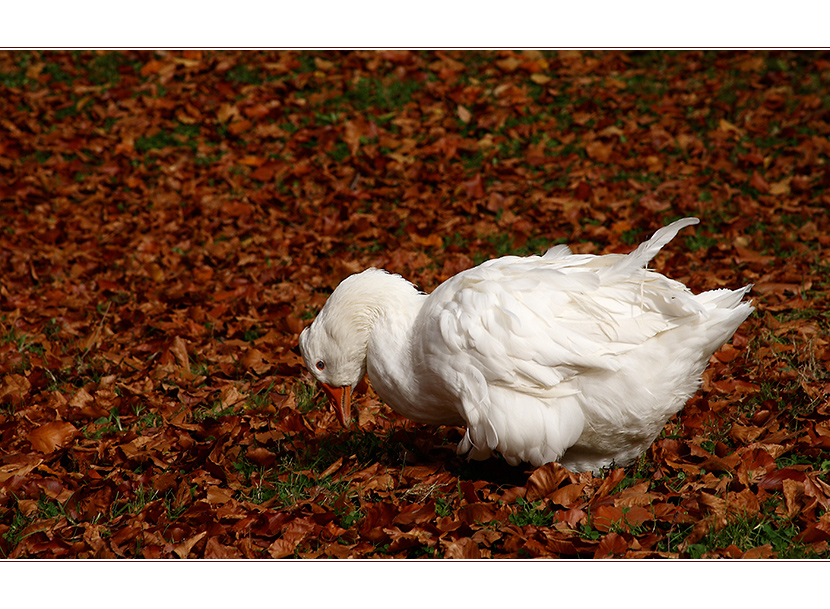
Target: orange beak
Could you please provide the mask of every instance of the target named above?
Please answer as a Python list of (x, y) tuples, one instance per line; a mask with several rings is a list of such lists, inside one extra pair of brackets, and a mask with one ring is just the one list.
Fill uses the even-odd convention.
[(347, 429), (349, 428), (349, 422), (351, 418), (350, 400), (351, 396), (351, 386), (333, 387), (324, 383), (320, 384), (328, 397), (342, 426)]

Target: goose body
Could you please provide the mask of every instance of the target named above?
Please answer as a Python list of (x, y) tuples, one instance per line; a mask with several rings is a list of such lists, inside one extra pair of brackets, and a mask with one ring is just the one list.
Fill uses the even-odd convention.
[(644, 267), (683, 228), (699, 221), (690, 217), (665, 226), (629, 255), (573, 255), (566, 246), (555, 246), (543, 256), (507, 257), (491, 260), (448, 279), (427, 296), (401, 277), (375, 268), (346, 278), (335, 290), (315, 320), (299, 337), (305, 364), (330, 395), (342, 424), (348, 425), (350, 392), (367, 375), (379, 397), (399, 414), (423, 423), (467, 426), (458, 450), (474, 459), (484, 459), (497, 452), (513, 465), (525, 460), (535, 466), (555, 461), (576, 472), (626, 464), (643, 453), (668, 421), (696, 391), (710, 356), (727, 341), (754, 308), (742, 299), (751, 286), (735, 290), (713, 290), (696, 295), (680, 283)]

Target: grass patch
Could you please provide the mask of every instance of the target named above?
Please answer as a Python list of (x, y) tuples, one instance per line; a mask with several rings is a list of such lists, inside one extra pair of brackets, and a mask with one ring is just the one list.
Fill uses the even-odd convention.
[(554, 515), (550, 509), (541, 507), (541, 501), (530, 502), (522, 497), (517, 497), (515, 504), (516, 508), (514, 512), (509, 515), (509, 522), (517, 526), (525, 526), (530, 525), (543, 527), (547, 527), (553, 525)]
[(792, 522), (774, 516), (761, 515), (745, 515), (734, 517), (723, 527), (717, 530), (713, 528), (699, 541), (688, 546), (687, 551), (691, 559), (705, 558), (711, 552), (733, 545), (743, 552), (769, 544), (779, 559), (787, 559), (826, 558), (830, 553), (817, 554), (810, 546), (799, 542), (795, 539), (801, 531)]
[(346, 101), (350, 102), (358, 111), (365, 111), (371, 109), (382, 111), (398, 110), (411, 101), (413, 94), (422, 88), (422, 84), (413, 80), (392, 79), (387, 82), (383, 80), (374, 78), (370, 79), (362, 78), (347, 91), (344, 97)]

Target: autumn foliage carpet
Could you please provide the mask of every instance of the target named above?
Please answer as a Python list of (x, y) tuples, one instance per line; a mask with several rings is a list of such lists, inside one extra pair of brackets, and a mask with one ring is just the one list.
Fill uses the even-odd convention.
[[(830, 56), (815, 53), (429, 52), (2, 52), (0, 60), (0, 556), (12, 558), (553, 557), (830, 557), (830, 386), (827, 312), (830, 234)], [(581, 253), (626, 252), (670, 220), (691, 214), (703, 222), (666, 247), (653, 266), (697, 290), (752, 284), (757, 311), (712, 359), (701, 389), (637, 463), (596, 475), (571, 473), (557, 465), (513, 468), (498, 460), (472, 464), (454, 455), (463, 430), (416, 425), (397, 418), (370, 390), (357, 399), (361, 430), (342, 431), (298, 358), (297, 336), (343, 277), (372, 265), (400, 273), (428, 291), (459, 271), (498, 255), (538, 253), (566, 241)]]

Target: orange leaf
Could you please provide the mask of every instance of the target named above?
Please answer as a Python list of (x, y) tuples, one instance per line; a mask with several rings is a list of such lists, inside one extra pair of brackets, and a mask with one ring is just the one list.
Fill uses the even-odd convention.
[(770, 191), (770, 187), (768, 183), (760, 174), (753, 172), (748, 184), (762, 193), (767, 193)]
[(479, 548), (473, 540), (465, 537), (455, 541), (445, 542), (446, 548), (445, 558), (452, 559), (481, 559), (481, 554)]
[(67, 445), (74, 437), (77, 430), (71, 423), (56, 421), (39, 426), (29, 434), (28, 439), (34, 449), (40, 452), (46, 453), (50, 453), (61, 447)]
[(237, 135), (248, 129), (252, 126), (252, 122), (248, 120), (242, 120), (231, 123), (228, 127), (228, 131), (233, 135)]
[(210, 485), (207, 490), (207, 502), (212, 505), (227, 503), (232, 497), (233, 491), (229, 489), (225, 489), (214, 485)]
[(756, 559), (775, 558), (776, 555), (772, 548), (771, 544), (764, 544), (764, 545), (751, 549), (744, 553), (741, 558), (746, 559)]
[(612, 143), (605, 144), (600, 141), (594, 141), (587, 144), (585, 147), (586, 152), (591, 159), (600, 162), (608, 162), (611, 156), (614, 147)]
[(30, 383), (27, 378), (19, 374), (11, 374), (5, 377), (2, 388), (0, 388), (0, 399), (8, 397), (13, 400), (19, 401), (26, 397), (31, 387)]
[(513, 72), (519, 67), (521, 62), (515, 57), (509, 57), (504, 59), (496, 61), (496, 65), (502, 70), (506, 72)]
[(530, 476), (527, 483), (527, 499), (531, 501), (547, 496), (559, 487), (564, 480), (570, 479), (570, 472), (558, 463), (549, 463), (536, 469)]
[(174, 549), (174, 553), (183, 559), (188, 557), (194, 545), (200, 541), (207, 533), (207, 531), (202, 531), (196, 535), (177, 545)]
[(483, 198), (485, 194), (482, 179), (480, 174), (476, 174), (474, 178), (468, 181), (464, 182), (467, 196), (471, 198)]
[(586, 522), (587, 518), (587, 513), (580, 509), (573, 508), (566, 511), (558, 511), (556, 514), (556, 519), (560, 522), (567, 524), (572, 529), (576, 529), (578, 524)]
[(472, 115), (470, 111), (462, 105), (459, 104), (457, 107), (457, 113), (460, 120), (465, 124), (469, 123), (472, 117)]
[(186, 372), (190, 372), (190, 365), (187, 347), (182, 338), (177, 336), (174, 339), (170, 347), (171, 352), (175, 357), (182, 371)]
[(217, 112), (217, 118), (220, 122), (225, 123), (229, 121), (232, 118), (239, 115), (239, 110), (234, 106), (230, 104), (225, 103), (220, 106)]
[(141, 67), (140, 74), (143, 76), (148, 76), (153, 74), (158, 73), (164, 64), (158, 60), (151, 60)]
[(610, 472), (607, 477), (602, 483), (592, 499), (592, 503), (597, 501), (607, 495), (622, 481), (625, 476), (625, 469), (619, 468)]
[(566, 507), (577, 501), (581, 497), (585, 484), (576, 483), (574, 484), (570, 484), (555, 491), (549, 495), (551, 500), (556, 504)]
[(239, 159), (239, 163), (249, 166), (258, 167), (264, 164), (266, 160), (263, 156), (250, 155), (246, 155)]
[(600, 531), (607, 531), (613, 526), (618, 525), (624, 520), (624, 514), (621, 508), (609, 505), (602, 505), (592, 510), (592, 523), (595, 528)]
[(594, 558), (602, 558), (625, 553), (628, 549), (628, 544), (624, 538), (618, 534), (612, 532), (605, 536), (598, 545), (595, 553)]

